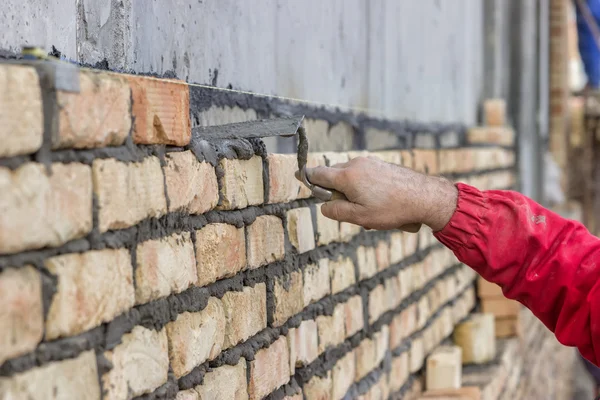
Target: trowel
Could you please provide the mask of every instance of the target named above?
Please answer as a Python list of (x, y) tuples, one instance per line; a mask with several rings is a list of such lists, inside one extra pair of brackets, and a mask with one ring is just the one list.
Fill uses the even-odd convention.
[[(193, 128), (193, 133), (196, 137), (208, 140), (213, 139), (246, 139), (270, 137), (276, 136), (287, 137), (293, 137), (298, 135), (298, 143), (297, 156), (300, 179), (311, 191), (313, 196), (325, 202), (335, 200), (348, 200), (342, 192), (312, 184), (309, 180), (306, 172), (309, 144), (305, 129), (302, 125), (304, 117), (303, 115), (252, 121), (215, 126), (199, 127)], [(415, 233), (420, 230), (421, 223), (404, 225), (400, 229), (408, 232)]]

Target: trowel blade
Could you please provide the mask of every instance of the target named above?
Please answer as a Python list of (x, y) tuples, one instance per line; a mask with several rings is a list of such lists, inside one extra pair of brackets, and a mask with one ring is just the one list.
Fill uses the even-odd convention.
[(259, 138), (277, 136), (282, 136), (287, 137), (296, 135), (305, 116), (301, 116), (294, 116), (235, 123), (215, 126), (197, 127), (192, 129), (192, 134), (197, 137), (203, 139), (242, 139)]

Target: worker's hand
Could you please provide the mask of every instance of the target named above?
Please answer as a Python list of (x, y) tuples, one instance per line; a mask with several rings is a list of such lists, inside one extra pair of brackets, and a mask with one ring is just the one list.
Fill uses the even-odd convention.
[(372, 157), (359, 157), (345, 163), (327, 167), (307, 168), (307, 176), (310, 183), (343, 192), (349, 201), (336, 200), (325, 203), (321, 209), (324, 216), (333, 219), (360, 225), (368, 229), (395, 229), (411, 223), (424, 223), (436, 231), (442, 230), (454, 213), (457, 202), (457, 190), (454, 185), (445, 179), (423, 175), (412, 170), (388, 163)]

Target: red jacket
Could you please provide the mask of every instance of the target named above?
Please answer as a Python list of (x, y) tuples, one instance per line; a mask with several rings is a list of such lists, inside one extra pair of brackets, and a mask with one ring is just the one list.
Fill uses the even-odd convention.
[(487, 280), (499, 284), (507, 298), (515, 299), (531, 310), (555, 335), (562, 344), (578, 347), (583, 356), (599, 366), (600, 360), (600, 239), (590, 234), (582, 224), (565, 219), (518, 193), (507, 191), (480, 191), (467, 185), (457, 184), (459, 191), (457, 210), (447, 226), (435, 235), (441, 242), (452, 250), (461, 262), (467, 264)]

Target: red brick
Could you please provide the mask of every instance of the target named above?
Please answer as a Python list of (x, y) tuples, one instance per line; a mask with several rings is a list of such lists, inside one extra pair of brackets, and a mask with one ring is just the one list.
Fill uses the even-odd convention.
[(3, 210), (0, 214), (0, 254), (10, 254), (25, 250), (61, 245), (71, 240), (83, 237), (92, 230), (92, 184), (90, 167), (82, 164), (52, 164), (52, 174), (48, 173), (42, 164), (27, 163), (13, 171), (0, 167), (0, 202)]
[(359, 279), (361, 280), (369, 278), (373, 276), (377, 273), (378, 268), (376, 251), (375, 248), (370, 247), (360, 246), (357, 250), (357, 259), (359, 274)]
[(98, 215), (100, 232), (116, 229), (128, 228), (147, 218), (158, 217), (166, 213), (167, 209), (164, 191), (164, 180), (160, 163), (157, 157), (152, 156), (146, 158), (141, 162), (128, 164), (111, 159), (95, 159), (92, 167), (94, 186), (94, 191), (98, 199)]
[(198, 400), (223, 399), (240, 400), (244, 400), (248, 399), (248, 392), (246, 370), (246, 360), (242, 357), (239, 362), (234, 366), (228, 365), (223, 365), (208, 372), (204, 375), (203, 384), (195, 387), (198, 396)]
[(319, 354), (318, 342), (319, 340), (316, 320), (305, 320), (296, 328), (290, 328), (288, 335), (288, 344), (290, 351), (290, 370), (293, 375), (296, 367), (304, 367), (316, 360)]
[(253, 205), (260, 205), (264, 202), (263, 171), (262, 158), (258, 156), (254, 156), (248, 160), (230, 159), (222, 159), (219, 164), (223, 171), (224, 175), (222, 179), (222, 204), (218, 207), (225, 210), (240, 209)]
[(4, 399), (25, 399), (29, 400), (66, 399), (80, 399), (101, 400), (101, 392), (98, 380), (98, 372), (95, 351), (91, 350), (82, 353), (75, 358), (53, 362), (7, 377), (0, 378), (0, 392)]
[(297, 156), (294, 154), (269, 154), (267, 158), (269, 169), (269, 203), (286, 203), (297, 199), (299, 195), (301, 186), (301, 182), (295, 178), (294, 173), (298, 171)]
[(198, 274), (196, 268), (196, 262), (194, 254), (194, 248), (189, 231), (178, 234), (174, 234), (165, 238), (143, 242), (138, 244), (136, 252), (136, 268), (135, 272), (136, 280), (136, 304), (142, 304), (175, 293), (179, 293), (196, 283)]
[(293, 247), (301, 254), (311, 250), (315, 248), (315, 235), (312, 221), (311, 210), (307, 207), (306, 207), (289, 210), (286, 215), (287, 221), (287, 227), (289, 239)]
[(259, 400), (289, 381), (290, 374), (289, 361), (289, 352), (287, 346), (287, 342), (285, 337), (280, 337), (267, 348), (259, 350), (256, 354), (254, 360), (250, 362), (249, 384), (248, 389), (249, 399), (254, 400)]
[(331, 286), (332, 294), (338, 293), (346, 289), (355, 283), (355, 271), (353, 261), (349, 258), (341, 258), (341, 257), (336, 260), (328, 260), (331, 277)]
[(163, 144), (181, 146), (189, 144), (191, 137), (191, 124), (189, 110), (189, 87), (182, 81), (168, 80), (134, 76), (127, 76), (131, 87), (132, 105), (132, 112), (134, 117), (133, 138), (135, 143), (142, 144)]
[(231, 277), (246, 267), (246, 248), (244, 232), (244, 228), (236, 228), (235, 226), (221, 223), (217, 223), (207, 225), (200, 230), (196, 232), (196, 251), (198, 279), (197, 284), (203, 286), (225, 277)]
[(248, 246), (247, 250), (248, 266), (252, 269), (283, 259), (285, 254), (284, 243), (284, 234), (282, 220), (275, 216), (268, 215), (257, 217), (254, 223), (247, 227), (247, 240)]
[(58, 132), (53, 132), (52, 145), (53, 149), (66, 148), (89, 148), (122, 145), (129, 134), (132, 125), (131, 104), (131, 91), (126, 79), (116, 74), (83, 71), (79, 73), (80, 89), (79, 93), (56, 91), (56, 98), (59, 110), (58, 121)]
[(43, 139), (44, 119), (43, 115), (41, 90), (37, 73), (33, 67), (2, 64), (0, 68), (0, 143), (0, 157), (6, 157), (34, 153), (41, 147)]
[(354, 352), (349, 352), (334, 365), (332, 373), (332, 399), (343, 399), (354, 380), (355, 374), (355, 356)]
[(165, 156), (166, 164), (164, 168), (166, 186), (169, 199), (169, 211), (185, 211), (191, 214), (202, 214), (216, 207), (219, 199), (217, 179), (214, 167), (206, 162), (199, 162), (191, 151), (169, 153)]
[(31, 266), (26, 266), (18, 269), (9, 268), (0, 273), (0, 301), (2, 305), (0, 309), (0, 350), (0, 365), (7, 359), (19, 356), (34, 350), (42, 338), (44, 326), (43, 322), (41, 278), (39, 272)]
[(224, 349), (232, 347), (246, 340), (263, 329), (267, 327), (266, 304), (266, 286), (263, 282), (251, 287), (244, 287), (242, 292), (229, 291), (223, 296), (222, 301), (226, 319)]
[(327, 348), (336, 346), (342, 343), (345, 339), (345, 309), (344, 304), (339, 304), (335, 306), (332, 316), (322, 315), (317, 317), (316, 320), (318, 329), (319, 341), (319, 353), (324, 352)]
[(304, 306), (306, 306), (313, 302), (317, 301), (331, 293), (329, 262), (329, 259), (322, 259), (316, 264), (311, 264), (305, 267), (304, 272)]
[(326, 217), (322, 214), (321, 209), (322, 203), (316, 205), (317, 237), (317, 245), (321, 246), (340, 241), (340, 223), (337, 221)]
[(106, 392), (104, 399), (120, 399), (137, 396), (151, 392), (167, 382), (169, 369), (169, 361), (168, 344), (166, 330), (157, 331), (137, 326), (129, 333), (124, 335), (120, 344), (113, 349), (104, 353), (105, 358), (112, 364), (112, 369), (102, 376), (103, 388)]
[(77, 334), (98, 326), (104, 322), (108, 322), (134, 305), (133, 271), (129, 251), (122, 249), (116, 250), (103, 250), (57, 256), (46, 260), (45, 265), (48, 270), (58, 278), (58, 289), (52, 300), (46, 322), (45, 339), (49, 340)]
[(179, 378), (191, 372), (193, 368), (208, 360), (215, 358), (220, 353), (224, 343), (225, 323), (224, 307), (218, 299), (210, 297), (207, 307), (201, 311), (192, 313), (186, 312), (178, 315), (175, 321), (166, 324), (169, 344), (169, 356), (175, 377)]
[(316, 375), (312, 377), (309, 381), (305, 383), (303, 387), (303, 391), (304, 395), (307, 400), (331, 400), (332, 391), (333, 387), (332, 376), (332, 371), (327, 371), (325, 376), (321, 377)]
[(483, 108), (483, 116), (485, 126), (501, 127), (506, 125), (506, 102), (502, 99), (488, 99), (484, 101)]
[(345, 305), (345, 325), (346, 337), (350, 337), (364, 328), (364, 319), (362, 299), (359, 295), (349, 298)]
[(303, 281), (302, 271), (295, 271), (287, 275), (275, 278), (273, 293), (274, 302), (273, 323), (274, 326), (279, 326), (285, 323), (289, 318), (303, 310), (304, 304)]
[(376, 253), (376, 257), (377, 267), (378, 271), (382, 271), (390, 266), (390, 244), (386, 241), (380, 241), (375, 249)]

